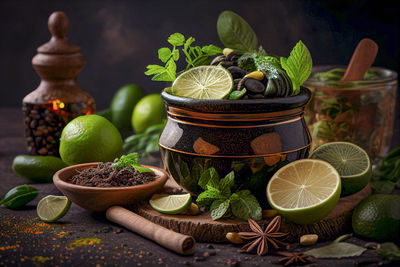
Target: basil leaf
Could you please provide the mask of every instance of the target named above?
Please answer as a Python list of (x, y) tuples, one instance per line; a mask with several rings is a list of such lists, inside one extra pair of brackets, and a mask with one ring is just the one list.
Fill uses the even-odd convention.
[(22, 185), (13, 188), (5, 195), (4, 199), (0, 201), (0, 205), (4, 205), (8, 208), (13, 209), (23, 206), (34, 199), (38, 194), (38, 190), (35, 188), (31, 186), (27, 185)]
[(308, 78), (311, 73), (312, 69), (312, 59), (309, 51), (305, 45), (300, 40), (292, 50), (288, 58), (281, 57), (280, 61), (282, 68), (286, 71), (292, 82), (293, 86), (293, 95), (298, 94), (301, 86)]
[[(201, 174), (201, 175), (198, 182), (199, 185), (202, 189), (207, 190), (207, 185), (209, 184), (209, 185), (214, 187), (218, 187), (218, 184), (219, 178), (218, 174), (214, 168), (210, 168), (206, 170)], [(210, 185), (209, 183), (210, 182)]]
[(220, 39), (224, 46), (232, 49), (236, 51), (241, 53), (250, 52), (256, 51), (258, 45), (258, 41), (257, 37), (255, 33), (249, 24), (241, 17), (237, 14), (231, 11), (224, 11), (219, 15), (217, 23), (217, 31)]
[(211, 217), (213, 220), (217, 220), (223, 217), (228, 210), (229, 208), (229, 203), (230, 203), (229, 199), (225, 199), (227, 200), (215, 200), (210, 207)]
[(306, 254), (312, 256), (316, 258), (336, 258), (338, 259), (347, 257), (351, 257), (360, 256), (367, 249), (350, 243), (344, 242), (334, 242), (329, 245), (309, 250), (304, 252)]
[[(166, 63), (171, 56), (172, 53), (170, 49), (166, 47), (163, 47), (158, 50), (158, 56), (160, 60), (164, 63)], [(175, 51), (177, 51), (176, 49)]]
[(251, 194), (249, 190), (243, 190), (233, 194), (230, 198), (231, 203), (231, 207), (233, 215), (241, 219), (246, 220), (249, 218), (251, 218), (255, 220), (260, 220), (262, 217), (262, 210), (256, 198)]
[(185, 41), (185, 37), (180, 33), (173, 33), (175, 34), (171, 34), (168, 38), (168, 41), (171, 45), (176, 46), (181, 46), (183, 45)]

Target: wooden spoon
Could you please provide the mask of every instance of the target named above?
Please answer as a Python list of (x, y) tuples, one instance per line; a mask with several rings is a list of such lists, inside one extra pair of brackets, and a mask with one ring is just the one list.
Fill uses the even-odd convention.
[(372, 40), (367, 38), (363, 38), (358, 44), (356, 48), (348, 65), (344, 75), (341, 80), (343, 82), (347, 82), (361, 80), (363, 79), (364, 75), (373, 63), (377, 54), (378, 50), (378, 45)]

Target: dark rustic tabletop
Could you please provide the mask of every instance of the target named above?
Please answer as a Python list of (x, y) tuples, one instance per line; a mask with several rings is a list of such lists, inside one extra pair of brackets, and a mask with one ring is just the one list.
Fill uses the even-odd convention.
[[(58, 222), (50, 224), (41, 222), (36, 215), (36, 205), (41, 198), (49, 194), (58, 195), (62, 194), (51, 184), (33, 184), (39, 191), (38, 197), (21, 210), (11, 210), (0, 206), (0, 266), (167, 266), (271, 266), (275, 265), (280, 266), (277, 256), (259, 256), (251, 254), (238, 253), (240, 247), (229, 244), (218, 244), (198, 243), (195, 254), (191, 256), (180, 256), (138, 235), (107, 221), (103, 213), (88, 212), (73, 203), (67, 215)], [(16, 175), (12, 170), (11, 166), (13, 158), (19, 154), (27, 154), (23, 128), (22, 112), (16, 108), (0, 108), (0, 199), (12, 188), (29, 182)], [(313, 259), (309, 266), (375, 266), (388, 263), (371, 251), (367, 251), (358, 257), (339, 259)], [(354, 237), (350, 237), (347, 242), (358, 244), (362, 246), (368, 241)], [(294, 243), (291, 250), (299, 251), (306, 250)], [(327, 242), (315, 246), (321, 246)]]

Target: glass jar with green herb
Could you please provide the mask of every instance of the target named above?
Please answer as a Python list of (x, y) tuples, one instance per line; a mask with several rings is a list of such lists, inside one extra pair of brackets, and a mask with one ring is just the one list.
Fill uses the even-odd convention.
[(354, 143), (365, 149), (372, 159), (380, 157), (387, 153), (390, 147), (390, 143), (392, 136), (394, 120), (397, 85), (397, 73), (394, 71), (377, 67), (371, 67), (365, 75), (363, 80), (351, 82), (342, 82), (340, 81), (345, 71), (345, 66), (318, 66), (313, 68), (313, 73), (308, 81), (306, 81), (305, 86), (312, 90), (313, 94), (312, 98), (306, 109), (306, 120), (313, 136), (313, 147), (326, 143), (334, 141), (346, 141)]

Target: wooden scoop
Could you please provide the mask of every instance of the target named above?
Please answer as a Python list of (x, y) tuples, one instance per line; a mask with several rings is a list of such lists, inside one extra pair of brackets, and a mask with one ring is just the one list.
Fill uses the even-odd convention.
[(348, 65), (344, 75), (341, 80), (343, 82), (349, 82), (353, 81), (362, 80), (366, 72), (370, 67), (373, 63), (377, 54), (378, 50), (378, 45), (372, 40), (367, 38), (363, 38), (359, 43), (356, 48)]

